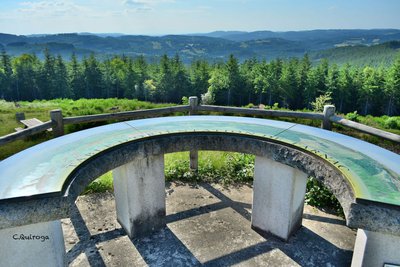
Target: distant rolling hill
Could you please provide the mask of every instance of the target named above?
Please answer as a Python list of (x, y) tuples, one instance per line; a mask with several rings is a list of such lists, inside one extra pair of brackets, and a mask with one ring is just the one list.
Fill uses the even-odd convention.
[(360, 30), (336, 30), (320, 30), (298, 31), (277, 32), (269, 31), (239, 32), (231, 31), (233, 32), (221, 32), (221, 31), (204, 34), (203, 36), (208, 36), (222, 38), (234, 41), (245, 41), (261, 39), (276, 38), (280, 38), (292, 41), (298, 41), (306, 43), (310, 43), (315, 42), (315, 46), (319, 49), (331, 48), (329, 47), (320, 47), (323, 46), (333, 46), (347, 43), (348, 44), (360, 44), (369, 45), (381, 43), (394, 40), (400, 40), (400, 30), (394, 29), (382, 29)]
[(233, 54), (242, 60), (247, 58), (254, 57), (271, 59), (278, 57), (289, 57), (304, 53), (304, 49), (296, 52), (290, 51), (297, 48), (295, 42), (282, 39), (273, 38), (269, 40), (254, 40), (242, 42), (238, 42), (220, 38), (201, 36), (173, 35), (169, 35), (158, 37), (150, 36), (130, 35), (126, 35), (115, 37), (102, 37), (94, 35), (86, 35), (74, 34), (61, 34), (41, 36), (13, 36), (0, 34), (0, 43), (7, 52), (12, 55), (18, 55), (24, 53), (36, 53), (39, 57), (43, 55), (43, 50), (47, 47), (51, 53), (60, 54), (64, 57), (69, 57), (73, 51), (79, 57), (87, 56), (91, 53), (95, 53), (101, 56), (106, 56), (116, 54), (122, 54), (130, 56), (134, 56), (143, 55), (150, 58), (156, 58), (165, 54), (172, 56), (178, 54), (185, 62), (189, 62), (195, 59), (218, 60), (224, 60), (231, 54)]
[(52, 54), (59, 54), (65, 58), (69, 58), (73, 52), (80, 58), (87, 56), (93, 53), (101, 57), (106, 57), (118, 54), (123, 54), (129, 56), (143, 55), (150, 59), (155, 59), (165, 54), (172, 56), (178, 54), (184, 62), (189, 62), (195, 59), (205, 59), (211, 61), (225, 60), (230, 54), (234, 54), (239, 60), (243, 60), (254, 57), (269, 60), (276, 58), (302, 57), (305, 53), (309, 53), (311, 58), (316, 62), (325, 57), (340, 64), (349, 61), (359, 65), (370, 61), (374, 64), (391, 62), (399, 49), (396, 42), (400, 40), (400, 30), (384, 29), (380, 30), (321, 30), (290, 32), (275, 32), (269, 31), (247, 32), (227, 32), (221, 31), (204, 34), (153, 36), (136, 35), (76, 33), (21, 36), (9, 34), (0, 34), (0, 48), (12, 55), (19, 55), (23, 53), (35, 53), (41, 58), (46, 47)]
[(324, 58), (329, 60), (329, 62), (333, 62), (340, 65), (348, 63), (355, 65), (369, 65), (374, 66), (387, 65), (392, 64), (397, 55), (400, 55), (400, 41), (391, 41), (386, 43), (370, 46), (351, 46), (339, 47), (331, 49), (313, 52), (310, 53), (310, 58), (315, 62), (317, 62)]

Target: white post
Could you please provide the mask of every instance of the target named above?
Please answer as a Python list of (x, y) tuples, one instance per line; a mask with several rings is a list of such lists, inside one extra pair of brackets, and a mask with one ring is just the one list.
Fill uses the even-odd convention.
[(159, 229), (165, 226), (165, 214), (166, 210), (165, 199), (164, 155), (149, 156), (145, 158), (138, 159), (117, 168), (113, 170), (114, 190), (116, 202), (117, 218), (122, 227), (125, 229), (129, 237), (137, 237)]
[(384, 266), (384, 264), (391, 264), (395, 266), (400, 266), (400, 236), (398, 236), (382, 233), (367, 231), (362, 229), (358, 229), (357, 234), (353, 255), (352, 262), (352, 267)]
[(51, 267), (58, 266), (66, 266), (65, 255), (65, 247), (62, 229), (60, 221), (53, 221), (49, 222), (46, 222), (5, 229), (0, 230), (0, 266), (47, 266)]
[(270, 233), (286, 241), (294, 231), (301, 227), (307, 178), (307, 174), (288, 166), (263, 157), (256, 157), (255, 162), (253, 189), (252, 224), (252, 228), (261, 233)]

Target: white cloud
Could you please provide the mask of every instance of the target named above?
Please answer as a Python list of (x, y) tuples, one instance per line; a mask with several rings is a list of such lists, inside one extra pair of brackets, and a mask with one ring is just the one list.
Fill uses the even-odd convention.
[(138, 0), (124, 0), (122, 3), (127, 6), (140, 7), (144, 6), (145, 4), (146, 6), (146, 2), (145, 2)]
[(126, 0), (122, 2), (125, 7), (125, 13), (129, 13), (133, 11), (135, 12), (148, 11), (152, 10), (153, 9), (146, 1), (134, 0)]
[[(198, 6), (191, 8), (184, 3), (183, 0), (22, 0), (25, 2), (16, 4), (17, 7), (9, 10), (0, 10), (0, 25), (4, 32), (21, 34), (40, 33), (83, 32), (121, 32), (135, 34), (158, 34), (188, 32), (194, 32), (200, 25), (204, 26), (205, 23), (198, 24), (196, 17), (200, 15), (203, 17), (210, 12), (211, 8), (206, 6)], [(184, 25), (181, 21), (187, 21)]]
[(86, 0), (82, 1), (74, 0), (41, 0), (37, 1), (31, 0), (26, 0), (26, 1), (18, 3), (18, 8), (5, 11), (0, 9), (0, 17), (2, 20), (11, 19), (23, 21), (31, 21), (33, 18), (41, 21), (49, 21), (53, 19), (70, 19), (97, 18), (110, 19), (122, 16), (130, 16), (134, 13), (143, 13), (156, 10), (160, 4), (169, 3), (175, 3), (175, 0), (93, 0)]
[(176, 1), (174, 0), (124, 0), (123, 3), (126, 4), (142, 4), (151, 5), (155, 5), (163, 3), (173, 3)]
[(88, 11), (88, 9), (83, 6), (77, 4), (70, 0), (63, 1), (59, 0), (52, 1), (44, 0), (45, 1), (33, 2), (29, 1), (20, 3), (20, 8), (16, 11), (21, 14), (27, 16), (40, 17), (53, 17), (74, 16), (78, 16)]
[(174, 0), (123, 0), (122, 3), (129, 9), (133, 9), (138, 11), (142, 11), (151, 10), (155, 8), (158, 4), (167, 3), (173, 3), (176, 1)]
[(168, 12), (172, 14), (180, 14), (178, 15), (187, 14), (205, 14), (209, 13), (212, 9), (212, 7), (208, 6), (197, 6), (190, 9), (166, 9), (165, 12)]

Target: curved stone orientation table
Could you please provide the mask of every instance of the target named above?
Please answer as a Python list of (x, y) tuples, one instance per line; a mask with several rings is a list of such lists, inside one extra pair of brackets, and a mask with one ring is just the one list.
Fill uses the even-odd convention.
[[(317, 128), (291, 123), (271, 120), (239, 117), (217, 116), (181, 116), (128, 121), (89, 129), (53, 139), (18, 153), (0, 162), (0, 229), (65, 217), (68, 213), (70, 205), (89, 182), (106, 171), (117, 168), (141, 156), (147, 158), (153, 155), (193, 149), (206, 150), (223, 150), (250, 153), (257, 155), (256, 164), (265, 164), (272, 168), (282, 168), (286, 165), (308, 175), (314, 175), (332, 190), (344, 208), (348, 226), (400, 236), (400, 156), (379, 147), (351, 137)], [(257, 159), (264, 157), (284, 164), (278, 165)], [(36, 217), (29, 213), (33, 209), (37, 212)], [(281, 238), (286, 239), (292, 229)], [(263, 168), (257, 173), (268, 171)], [(292, 174), (295, 180), (299, 174)], [(131, 156), (133, 150), (136, 154)]]
[(169, 134), (198, 132), (207, 133), (231, 133), (252, 137), (264, 138), (269, 141), (279, 141), (306, 151), (324, 159), (342, 172), (350, 184), (357, 199), (400, 206), (400, 156), (396, 154), (376, 146), (348, 136), (320, 129), (297, 124), (270, 120), (238, 117), (216, 116), (186, 116), (182, 117), (173, 117), (137, 120), (112, 124), (82, 131), (51, 140), (18, 153), (0, 162), (0, 200), (24, 197), (33, 197), (46, 194), (63, 194), (63, 187), (65, 182), (74, 169), (88, 159), (108, 148), (141, 139)]

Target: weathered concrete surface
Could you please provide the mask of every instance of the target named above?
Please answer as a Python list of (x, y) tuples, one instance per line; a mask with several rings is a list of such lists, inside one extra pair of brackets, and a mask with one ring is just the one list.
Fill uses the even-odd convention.
[(111, 193), (79, 197), (77, 204), (79, 210), (75, 210), (72, 219), (63, 220), (63, 225), (67, 255), (67, 259), (71, 266), (196, 266), (200, 265), (217, 266), (350, 266), (356, 232), (346, 227), (343, 219), (327, 214), (308, 206), (304, 207), (303, 227), (286, 243), (274, 238), (264, 238), (250, 228), (252, 190), (251, 186), (233, 186), (225, 188), (218, 185), (198, 184), (173, 184), (166, 185), (167, 206), (167, 227), (147, 237), (130, 240), (116, 220), (114, 197)]
[(155, 230), (159, 230), (165, 226), (165, 211), (166, 213), (165, 201), (164, 155), (160, 155), (141, 158), (121, 166), (113, 170), (113, 179), (117, 216), (118, 221), (131, 238), (136, 237), (143, 236)]
[(65, 249), (62, 229), (60, 221), (53, 221), (49, 222), (40, 223), (5, 229), (0, 230), (0, 258), (0, 266), (28, 266), (61, 267), (66, 265), (64, 254), (65, 254)]
[(270, 233), (286, 241), (287, 241), (291, 234), (301, 227), (302, 218), (307, 179), (308, 175), (296, 169), (264, 157), (255, 157), (254, 180), (252, 215), (251, 223), (253, 229), (262, 234)]
[(400, 266), (400, 257), (399, 253), (400, 247), (400, 237), (392, 235), (382, 233), (366, 231), (358, 228), (357, 235), (354, 250), (354, 255), (356, 256), (352, 262), (352, 267), (362, 267), (384, 266), (384, 264), (392, 264), (396, 266)]

